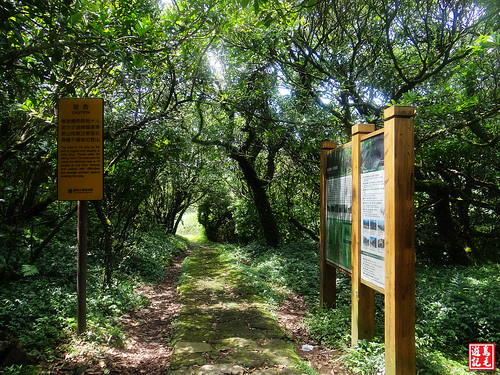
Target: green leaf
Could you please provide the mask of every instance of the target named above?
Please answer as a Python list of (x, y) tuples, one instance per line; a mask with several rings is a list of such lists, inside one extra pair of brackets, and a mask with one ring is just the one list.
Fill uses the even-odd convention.
[(133, 63), (136, 68), (142, 68), (144, 63), (144, 57), (140, 54), (134, 54), (133, 57)]
[(74, 26), (77, 24), (82, 20), (83, 16), (82, 12), (78, 12), (72, 15), (71, 15), (70, 19), (70, 23), (73, 27)]
[(259, 0), (254, 0), (254, 9), (255, 13), (259, 13), (260, 7), (260, 5)]
[(39, 271), (37, 267), (33, 265), (22, 265), (22, 270), (21, 270), (24, 277), (27, 277), (35, 275), (39, 273)]

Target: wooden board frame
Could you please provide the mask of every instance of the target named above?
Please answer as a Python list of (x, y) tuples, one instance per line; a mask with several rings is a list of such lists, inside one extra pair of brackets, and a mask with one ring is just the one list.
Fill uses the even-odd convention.
[(414, 213), (414, 122), (412, 118), (415, 113), (414, 108), (406, 106), (394, 106), (384, 110), (385, 186), (385, 229), (386, 233), (385, 242), (385, 345), (386, 375), (415, 374), (416, 369), (415, 358), (415, 282)]
[[(360, 339), (372, 340), (374, 336), (375, 326), (375, 295), (373, 289), (361, 283), (361, 251), (360, 247), (361, 241), (361, 194), (360, 190), (361, 182), (361, 141), (371, 136), (375, 130), (375, 125), (369, 124), (359, 124), (352, 127), (352, 148), (353, 176), (352, 229), (352, 255), (351, 298), (351, 345), (355, 347)], [(380, 130), (375, 133), (379, 134)]]
[(321, 144), (320, 163), (320, 308), (325, 306), (331, 308), (335, 307), (336, 293), (336, 268), (326, 260), (326, 245), (325, 241), (326, 233), (326, 155), (337, 147), (337, 143), (325, 141)]

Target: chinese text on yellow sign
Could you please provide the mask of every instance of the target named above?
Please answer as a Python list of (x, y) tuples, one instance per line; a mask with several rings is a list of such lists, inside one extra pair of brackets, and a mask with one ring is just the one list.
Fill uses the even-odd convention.
[(101, 200), (103, 196), (103, 100), (99, 98), (87, 98), (59, 100), (58, 123), (58, 200)]

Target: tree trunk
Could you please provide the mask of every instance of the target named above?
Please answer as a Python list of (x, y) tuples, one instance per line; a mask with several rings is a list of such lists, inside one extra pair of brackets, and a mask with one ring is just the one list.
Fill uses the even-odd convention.
[(101, 223), (103, 229), (104, 235), (104, 255), (105, 253), (104, 265), (105, 271), (104, 269), (103, 285), (104, 289), (110, 286), (112, 281), (113, 265), (113, 247), (112, 226), (111, 222), (104, 212), (102, 208), (102, 203), (99, 201), (93, 201), (93, 204), (96, 210), (96, 213)]
[(441, 188), (429, 193), (431, 199), (436, 202), (434, 206), (434, 215), (440, 233), (446, 241), (445, 247), (453, 263), (467, 265), (471, 262), (467, 256), (465, 249), (467, 246), (466, 242), (463, 240), (462, 235), (452, 216), (450, 206), (449, 191), (445, 188)]
[(175, 235), (178, 229), (178, 228), (183, 216), (187, 210), (190, 206), (190, 204), (184, 207), (179, 214), (176, 219), (175, 222), (173, 229), (173, 234)]
[(243, 173), (246, 183), (252, 192), (252, 196), (257, 210), (265, 239), (267, 244), (272, 247), (276, 247), (279, 245), (281, 237), (279, 228), (272, 210), (270, 202), (265, 189), (265, 182), (258, 178), (257, 174), (252, 164), (244, 156), (232, 154), (231, 157), (237, 161)]

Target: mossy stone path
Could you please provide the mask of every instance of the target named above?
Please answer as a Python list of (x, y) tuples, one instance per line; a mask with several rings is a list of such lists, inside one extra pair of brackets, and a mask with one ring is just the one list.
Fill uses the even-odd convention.
[(286, 374), (302, 374), (304, 366), (295, 352), (291, 343), (272, 315), (268, 306), (254, 296), (254, 292), (241, 275), (226, 261), (222, 258), (217, 249), (212, 246), (196, 244), (190, 255), (185, 259), (179, 287), (181, 299), (185, 306), (175, 323), (174, 349), (170, 364), (169, 374), (244, 374), (251, 373), (255, 375)]

